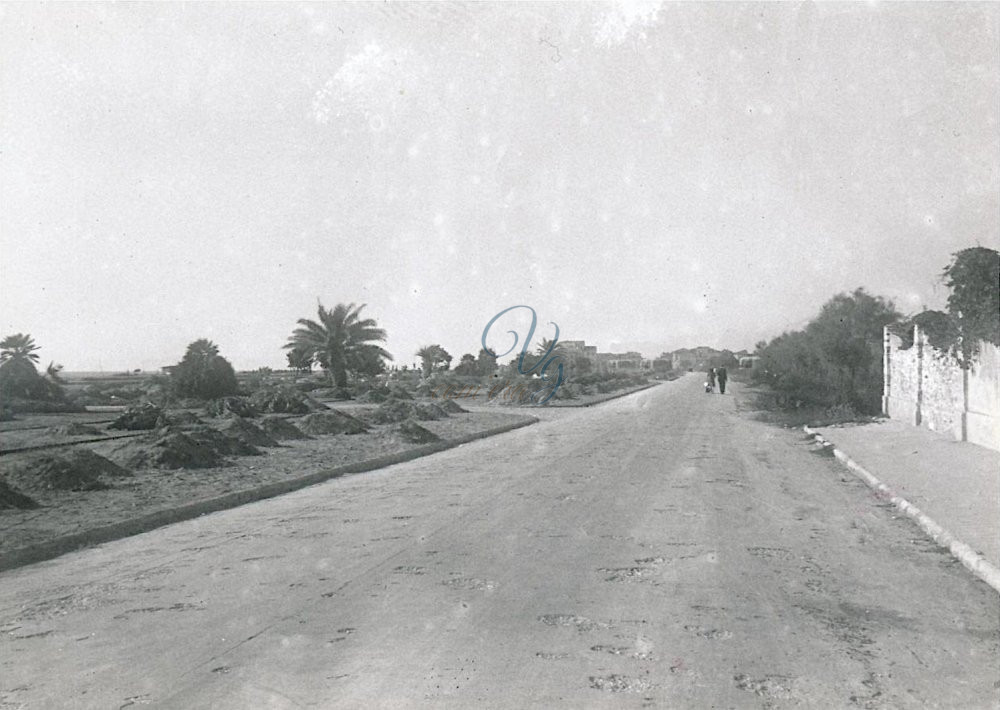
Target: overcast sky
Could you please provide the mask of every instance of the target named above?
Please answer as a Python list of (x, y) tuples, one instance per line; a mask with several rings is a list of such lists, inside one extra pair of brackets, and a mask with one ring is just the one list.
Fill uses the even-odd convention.
[(562, 339), (584, 339), (603, 350), (639, 348), (646, 354), (701, 344), (737, 350), (804, 324), (832, 294), (860, 286), (893, 299), (904, 312), (943, 306), (947, 292), (938, 278), (953, 251), (978, 244), (997, 248), (1000, 237), (1000, 6), (993, 4), (383, 4), (279, 4), (2, 4), (0, 14), (0, 331), (32, 333), (43, 356), (74, 370), (153, 368), (179, 361), (188, 342), (208, 336), (239, 369), (284, 365), (283, 345), (299, 317), (315, 317), (316, 303), (358, 302), (388, 331), (387, 348), (403, 365), (422, 344), (440, 343), (455, 356), (478, 351), (482, 329), (496, 312), (518, 303), (535, 307), (542, 337), (558, 322)]

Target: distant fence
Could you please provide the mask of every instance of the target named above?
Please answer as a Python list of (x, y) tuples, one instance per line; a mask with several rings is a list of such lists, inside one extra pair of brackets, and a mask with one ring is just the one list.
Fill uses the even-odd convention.
[(953, 436), (956, 440), (966, 441), (1000, 451), (1000, 349), (990, 343), (982, 342), (976, 362), (968, 369), (961, 368), (955, 359), (930, 346), (926, 334), (914, 325), (913, 346), (902, 350), (902, 339), (884, 328), (884, 383), (882, 403), (883, 413), (889, 417)]

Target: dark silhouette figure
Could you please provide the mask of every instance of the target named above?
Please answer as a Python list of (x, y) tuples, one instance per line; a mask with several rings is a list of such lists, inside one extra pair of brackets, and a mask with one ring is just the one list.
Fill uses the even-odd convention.
[(728, 376), (727, 371), (725, 367), (715, 368), (715, 375), (718, 380), (720, 394), (725, 394), (727, 380)]
[(716, 385), (716, 369), (711, 367), (708, 373), (709, 377), (709, 382), (713, 390)]

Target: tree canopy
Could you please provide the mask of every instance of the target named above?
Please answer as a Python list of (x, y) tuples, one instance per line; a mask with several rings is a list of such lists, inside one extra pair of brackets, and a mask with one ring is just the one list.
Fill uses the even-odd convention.
[(284, 348), (310, 355), (323, 369), (327, 371), (337, 387), (342, 388), (347, 387), (347, 372), (372, 373), (384, 368), (384, 360), (392, 361), (392, 355), (376, 344), (386, 340), (386, 332), (377, 326), (375, 319), (361, 318), (360, 314), (367, 304), (338, 304), (331, 310), (318, 303), (317, 320), (300, 319)]
[(193, 397), (205, 399), (212, 399), (238, 393), (238, 385), (234, 369), (226, 359), (219, 354), (218, 346), (208, 339), (200, 339), (189, 344), (183, 358), (171, 371), (171, 381), (175, 393), (183, 397)]

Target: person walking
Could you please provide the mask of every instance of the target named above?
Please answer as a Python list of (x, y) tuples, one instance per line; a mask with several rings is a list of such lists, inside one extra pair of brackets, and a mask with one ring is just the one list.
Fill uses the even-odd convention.
[(710, 368), (708, 373), (709, 377), (709, 383), (711, 388), (710, 391), (714, 391), (716, 384), (716, 370), (713, 366), (712, 368)]
[(719, 368), (714, 368), (715, 376), (718, 380), (720, 394), (725, 394), (726, 384), (728, 375), (725, 367), (721, 367)]

